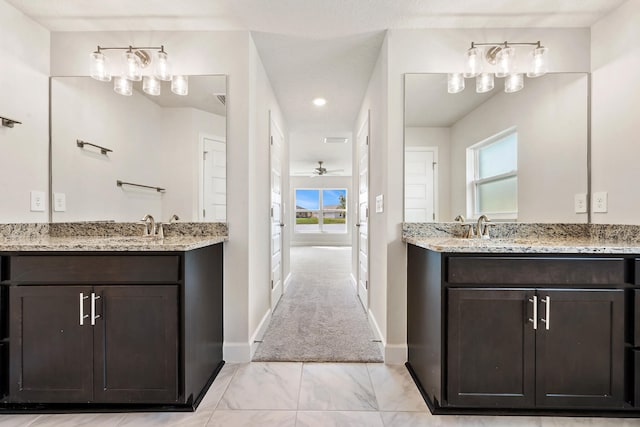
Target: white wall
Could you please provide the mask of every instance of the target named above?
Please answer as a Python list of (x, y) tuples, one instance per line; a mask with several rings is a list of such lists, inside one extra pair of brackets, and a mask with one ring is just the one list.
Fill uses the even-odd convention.
[[(353, 210), (352, 198), (357, 196), (353, 190), (352, 183), (353, 181), (351, 176), (338, 176), (304, 177), (292, 176), (290, 179), (289, 205), (288, 214), (290, 227), (287, 232), (290, 237), (292, 246), (329, 245), (344, 246), (348, 246), (352, 245), (352, 234), (357, 210)], [(302, 188), (317, 189), (324, 189), (328, 188), (335, 189), (347, 188), (347, 233), (295, 233), (295, 189), (304, 189)]]
[(44, 212), (30, 212), (30, 191), (35, 190), (48, 193), (48, 144), (49, 140), (48, 115), (49, 40), (50, 32), (4, 1), (0, 0), (0, 116), (23, 122), (10, 128), (0, 126), (0, 198), (0, 223), (19, 222), (48, 222), (48, 197)]
[[(385, 349), (385, 362), (392, 362), (394, 358), (390, 355), (391, 347), (387, 340), (387, 328), (388, 316), (395, 316), (388, 312), (387, 297), (389, 292), (386, 279), (387, 273), (387, 231), (384, 214), (375, 213), (375, 196), (384, 193), (386, 211), (393, 208), (387, 192), (388, 170), (386, 160), (389, 154), (387, 141), (388, 111), (388, 74), (389, 48), (388, 39), (385, 38), (366, 91), (358, 117), (354, 125), (353, 135), (356, 139), (361, 126), (369, 117), (370, 140), (369, 149), (369, 221), (368, 225), (369, 255), (369, 318), (374, 327), (374, 331), (383, 342)], [(358, 189), (358, 143), (354, 140), (353, 149), (353, 188)], [(353, 233), (352, 270), (355, 279), (358, 266), (357, 240), (359, 234)], [(355, 213), (358, 209), (358, 198), (353, 196), (351, 206)], [(398, 169), (395, 174), (402, 175), (402, 169)], [(399, 206), (401, 211), (402, 199)], [(402, 159), (402, 147), (400, 156)]]
[[(251, 243), (249, 247), (249, 262), (251, 270), (249, 276), (249, 323), (248, 334), (251, 346), (246, 356), (251, 356), (257, 347), (253, 342), (263, 333), (270, 318), (271, 311), (270, 302), (271, 287), (270, 282), (270, 241), (271, 237), (270, 200), (270, 116), (274, 120), (285, 136), (282, 155), (283, 198), (286, 202), (286, 190), (289, 186), (287, 126), (253, 40), (250, 39), (249, 51), (250, 121), (250, 145), (252, 149), (248, 151), (248, 159), (250, 183), (247, 204), (250, 216), (249, 234)], [(282, 277), (286, 279), (289, 274), (289, 239), (287, 233), (283, 233), (283, 273)], [(229, 310), (235, 310), (233, 306), (224, 306)]]
[(608, 213), (592, 213), (592, 223), (603, 223), (640, 224), (640, 165), (640, 145), (638, 139), (640, 132), (640, 35), (640, 0), (630, 0), (592, 26), (591, 31), (592, 53), (592, 192), (608, 192)]
[(438, 178), (438, 215), (439, 221), (452, 221), (453, 219), (450, 203), (450, 180), (451, 170), (450, 166), (451, 162), (450, 157), (450, 127), (406, 127), (404, 136), (405, 146), (410, 147), (437, 147), (438, 155)]
[(574, 74), (550, 75), (536, 79), (526, 79), (523, 91), (510, 94), (499, 92), (453, 125), (451, 129), (451, 211), (468, 216), (467, 195), (467, 148), (514, 126), (518, 134), (518, 222), (561, 222), (578, 223), (587, 221), (587, 214), (575, 214), (574, 209), (574, 194), (587, 192), (587, 113), (588, 79), (587, 74)]

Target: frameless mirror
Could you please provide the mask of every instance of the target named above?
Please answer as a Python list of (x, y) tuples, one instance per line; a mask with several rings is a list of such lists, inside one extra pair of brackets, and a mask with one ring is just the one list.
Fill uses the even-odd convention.
[(174, 214), (184, 221), (226, 222), (226, 77), (219, 75), (202, 76), (189, 76), (188, 96), (180, 96), (171, 92), (168, 82), (162, 82), (161, 96), (147, 95), (135, 81), (132, 96), (123, 96), (114, 92), (112, 83), (99, 82), (89, 77), (51, 77), (51, 156), (52, 222), (113, 220), (127, 222), (140, 220), (147, 212), (164, 223)]
[(405, 74), (405, 125), (404, 216), (406, 222), (423, 222), (452, 221), (458, 215), (473, 219), (485, 213), (492, 219), (522, 222), (571, 223), (587, 222), (586, 201), (580, 207), (579, 198), (587, 194), (588, 182), (587, 160), (588, 120), (588, 73), (556, 73), (525, 80), (523, 89), (514, 93), (504, 93), (501, 79), (497, 79), (494, 90), (486, 93), (475, 93), (475, 79), (466, 79), (466, 88), (457, 94), (448, 93), (447, 74)]

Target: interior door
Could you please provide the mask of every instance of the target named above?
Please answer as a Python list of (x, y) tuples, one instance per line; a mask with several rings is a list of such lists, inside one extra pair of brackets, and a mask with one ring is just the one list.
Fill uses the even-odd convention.
[(282, 163), (281, 159), (284, 136), (272, 117), (270, 120), (270, 171), (271, 179), (270, 183), (271, 189), (271, 278), (271, 308), (274, 310), (283, 293), (282, 264), (282, 230), (284, 226), (283, 213), (282, 188)]
[(436, 152), (434, 147), (406, 147), (405, 152), (405, 221), (410, 222), (433, 222), (437, 221), (435, 205), (436, 195)]
[(226, 222), (226, 144), (224, 140), (211, 137), (202, 137), (202, 144), (203, 149), (202, 156), (202, 172), (201, 193), (200, 197), (201, 201), (201, 207), (198, 219), (211, 222)]
[(369, 285), (368, 274), (369, 270), (368, 255), (368, 225), (369, 209), (368, 200), (369, 196), (368, 192), (369, 182), (369, 117), (365, 121), (361, 126), (357, 136), (358, 176), (358, 219), (357, 223), (358, 235), (357, 243), (358, 257), (358, 283), (357, 288), (358, 296), (365, 310), (368, 310), (368, 301)]

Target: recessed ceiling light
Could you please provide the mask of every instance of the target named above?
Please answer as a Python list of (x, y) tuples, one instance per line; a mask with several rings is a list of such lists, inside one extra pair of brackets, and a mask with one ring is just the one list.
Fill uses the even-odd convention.
[(317, 106), (324, 106), (326, 103), (327, 102), (326, 99), (322, 98), (317, 98), (313, 100), (313, 104)]

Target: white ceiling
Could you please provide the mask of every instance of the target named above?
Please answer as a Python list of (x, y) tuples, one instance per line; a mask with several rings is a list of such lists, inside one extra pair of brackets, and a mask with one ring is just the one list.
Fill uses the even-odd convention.
[[(380, 47), (384, 30), (421, 28), (588, 27), (626, 0), (340, 0), (113, 0), (105, 1), (69, 0), (6, 0), (52, 31), (184, 31), (252, 30), (255, 42), (290, 128), (299, 131), (333, 133), (350, 128), (354, 121)], [(323, 110), (312, 108), (311, 99), (321, 95), (329, 101)], [(302, 146), (298, 152), (306, 152)]]

